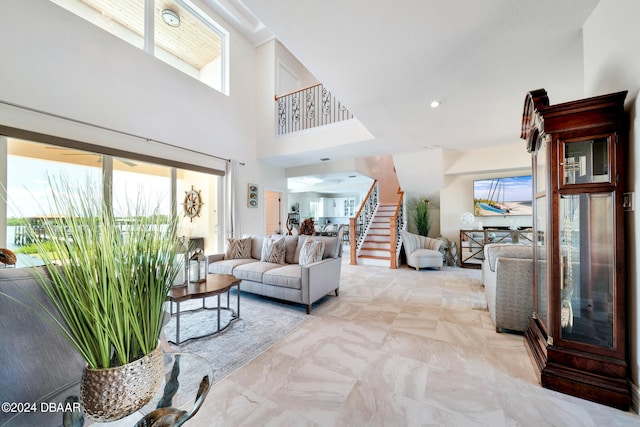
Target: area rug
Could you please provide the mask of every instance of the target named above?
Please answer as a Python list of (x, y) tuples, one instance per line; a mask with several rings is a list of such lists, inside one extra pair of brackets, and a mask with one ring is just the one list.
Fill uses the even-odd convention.
[[(196, 354), (208, 360), (214, 369), (212, 384), (221, 380), (237, 369), (256, 357), (294, 331), (310, 319), (305, 310), (305, 306), (301, 304), (291, 304), (247, 293), (241, 291), (240, 318), (231, 322), (230, 326), (219, 334), (184, 342), (178, 346), (173, 346), (177, 351)], [(202, 300), (198, 299), (181, 303), (180, 330), (180, 337), (183, 341), (192, 336), (205, 334), (214, 331), (217, 327), (217, 310), (204, 310), (189, 312), (185, 310), (202, 308)], [(175, 340), (176, 319), (175, 314), (165, 328), (165, 334), (169, 340)], [(230, 315), (229, 311), (221, 310), (222, 326), (228, 321)], [(230, 292), (230, 306), (236, 308), (236, 290)], [(207, 307), (216, 307), (217, 297), (206, 298)], [(223, 296), (221, 305), (225, 307), (227, 298)]]

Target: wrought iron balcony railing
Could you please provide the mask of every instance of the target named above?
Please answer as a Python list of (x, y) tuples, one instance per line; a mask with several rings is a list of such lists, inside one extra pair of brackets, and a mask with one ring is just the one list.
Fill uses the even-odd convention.
[(321, 84), (317, 84), (297, 91), (275, 97), (277, 110), (276, 115), (276, 135), (282, 135), (350, 119), (354, 117), (343, 104), (339, 101)]

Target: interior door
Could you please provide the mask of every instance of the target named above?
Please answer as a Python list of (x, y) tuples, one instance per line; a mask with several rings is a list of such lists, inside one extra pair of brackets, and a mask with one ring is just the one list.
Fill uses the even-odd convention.
[(272, 234), (282, 232), (281, 215), (281, 205), (282, 193), (269, 191), (267, 189), (265, 195), (266, 234)]

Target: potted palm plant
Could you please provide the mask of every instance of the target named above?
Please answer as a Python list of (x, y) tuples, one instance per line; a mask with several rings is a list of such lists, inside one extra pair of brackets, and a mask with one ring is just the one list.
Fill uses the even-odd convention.
[[(46, 268), (37, 274), (40, 284), (61, 315), (62, 322), (51, 312), (44, 313), (50, 322), (86, 360), (81, 389), (81, 398), (86, 413), (96, 420), (105, 421), (121, 418), (137, 410), (149, 401), (161, 383), (163, 368), (163, 357), (159, 341), (165, 313), (164, 304), (169, 290), (182, 266), (178, 258), (181, 245), (176, 235), (179, 218), (158, 214), (139, 200), (124, 217), (116, 218), (89, 181), (85, 187), (73, 187), (66, 179), (49, 177), (52, 210), (57, 214), (44, 223), (44, 230), (30, 229), (30, 236)], [(116, 390), (109, 390), (110, 385), (116, 386)]]

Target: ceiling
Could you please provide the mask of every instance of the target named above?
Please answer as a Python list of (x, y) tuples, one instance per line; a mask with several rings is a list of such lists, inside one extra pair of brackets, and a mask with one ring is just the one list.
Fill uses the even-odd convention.
[[(519, 130), (525, 94), (531, 89), (546, 88), (552, 104), (583, 97), (582, 26), (599, 0), (482, 0), (403, 0), (399, 2), (363, 0), (269, 0), (226, 0), (225, 4), (231, 3), (250, 12), (297, 57), (300, 62), (342, 101), (374, 136), (375, 140), (343, 146), (330, 152), (331, 159), (369, 156), (414, 150), (433, 145), (455, 150), (464, 150), (519, 142)], [(442, 104), (437, 110), (430, 107), (432, 100), (439, 100)]]
[(372, 179), (354, 171), (340, 172), (326, 173), (297, 177), (288, 178), (288, 193), (312, 192), (328, 194), (336, 194), (359, 191), (367, 191), (370, 187), (373, 181)]
[[(599, 0), (403, 0), (399, 2), (363, 0), (269, 0), (224, 0), (225, 5), (233, 4), (254, 20), (238, 27), (256, 44), (273, 34), (315, 76), (339, 98), (376, 139), (327, 149), (326, 156), (336, 160), (407, 152), (435, 146), (462, 151), (522, 142), (519, 137), (524, 97), (529, 90), (545, 88), (553, 104), (583, 97), (583, 62), (582, 27)], [(205, 0), (219, 10), (222, 0)], [(440, 107), (434, 109), (429, 106), (434, 99), (440, 101)], [(288, 167), (295, 166), (297, 160), (292, 158)], [(314, 157), (324, 157), (316, 151)]]
[[(179, 59), (199, 70), (219, 57), (222, 49), (222, 38), (208, 25), (192, 13), (177, 0), (158, 0), (154, 2), (155, 36), (155, 44)], [(127, 29), (133, 36), (130, 42), (135, 45), (138, 41), (144, 38), (145, 16), (145, 2), (137, 0), (79, 0), (87, 7), (83, 7), (75, 1), (61, 0), (54, 0), (64, 7), (68, 8), (91, 22), (106, 29), (120, 26)], [(162, 14), (164, 10), (170, 10), (179, 16), (179, 24), (175, 27), (163, 21)], [(125, 33), (119, 32), (119, 36), (124, 38)]]

